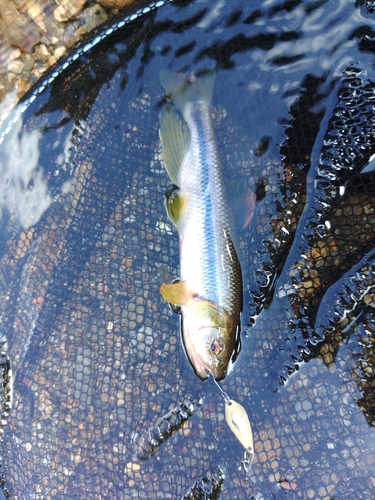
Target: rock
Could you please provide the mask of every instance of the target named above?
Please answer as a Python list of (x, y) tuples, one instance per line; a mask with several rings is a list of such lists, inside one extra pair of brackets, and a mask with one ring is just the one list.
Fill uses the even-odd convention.
[(64, 46), (60, 46), (56, 48), (54, 52), (54, 56), (56, 59), (56, 60), (60, 58), (66, 51), (66, 48)]
[(9, 71), (15, 74), (21, 74), (24, 68), (24, 63), (19, 59), (15, 59), (17, 60), (12, 60), (8, 65), (8, 71)]
[(24, 71), (27, 72), (31, 71), (33, 68), (35, 63), (34, 59), (30, 57), (24, 61)]
[(0, 4), (0, 30), (4, 39), (7, 44), (16, 46), (28, 52), (29, 52), (32, 48), (40, 39), (40, 32), (38, 27), (32, 22), (31, 22), (17, 10), (15, 5), (12, 1), (4, 0)]
[(59, 6), (55, 9), (54, 14), (56, 21), (61, 22), (66, 22), (69, 20), (75, 19), (80, 12), (83, 8), (86, 0), (62, 0)]
[(28, 8), (28, 13), (31, 18), (40, 29), (44, 32), (48, 29), (47, 28), (45, 22), (45, 16), (39, 4), (38, 3), (34, 3)]
[(135, 0), (97, 0), (99, 4), (106, 8), (111, 8), (122, 9), (122, 8), (130, 6), (135, 3)]
[(11, 60), (15, 60), (20, 58), (21, 56), (21, 52), (19, 48), (12, 50), (9, 54), (9, 59)]
[(49, 59), (51, 55), (48, 50), (46, 46), (43, 44), (38, 44), (35, 48), (35, 59), (42, 62), (47, 62)]
[(104, 9), (98, 4), (92, 6), (85, 9), (80, 15), (78, 19), (85, 29), (86, 32), (88, 33), (108, 19), (108, 15)]

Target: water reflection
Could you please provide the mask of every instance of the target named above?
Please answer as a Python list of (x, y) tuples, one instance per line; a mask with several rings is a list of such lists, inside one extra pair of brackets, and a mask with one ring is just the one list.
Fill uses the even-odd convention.
[[(0, 329), (13, 372), (13, 402), (4, 432), (2, 451), (5, 485), (12, 498), (143, 498), (177, 498), (203, 483), (214, 489), (224, 480), (221, 498), (279, 498), (287, 491), (291, 498), (370, 498), (375, 475), (373, 421), (373, 312), (374, 184), (372, 172), (361, 174), (375, 152), (372, 104), (375, 78), (367, 42), (374, 26), (365, 8), (342, 2), (260, 2), (228, 4), (219, 0), (169, 3), (143, 13), (124, 26), (118, 23), (75, 51), (31, 93), (3, 126), (1, 157)], [(218, 70), (214, 98), (214, 127), (228, 176), (246, 178), (250, 188), (265, 178), (267, 191), (241, 241), (246, 303), (242, 352), (222, 388), (246, 408), (252, 423), (256, 454), (250, 471), (242, 463), (243, 451), (224, 423), (224, 403), (210, 380), (203, 384), (195, 377), (179, 343), (178, 320), (159, 295), (159, 265), (167, 265), (171, 274), (178, 275), (178, 237), (169, 228), (162, 200), (169, 183), (160, 160), (157, 114), (164, 97), (158, 78), (160, 67), (182, 72), (204, 67), (215, 58)], [(159, 429), (162, 417), (188, 401), (195, 407), (172, 437), (165, 438), (144, 463), (138, 457), (148, 431)], [(259, 157), (256, 146), (269, 136), (268, 149)]]
[(42, 171), (37, 170), (39, 155), (39, 141), (41, 133), (38, 131), (33, 131), (23, 134), (20, 140), (18, 139), (22, 126), (22, 121), (20, 118), (7, 136), (2, 148), (1, 169), (0, 174), (3, 181), (1, 187), (0, 196), (2, 209), (12, 213), (18, 221), (22, 228), (26, 229), (38, 223), (41, 216), (49, 206), (52, 201), (47, 188), (47, 184)]

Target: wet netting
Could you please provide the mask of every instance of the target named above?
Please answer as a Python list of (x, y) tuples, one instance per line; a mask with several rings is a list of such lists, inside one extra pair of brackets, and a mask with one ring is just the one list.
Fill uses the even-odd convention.
[[(2, 125), (0, 139), (0, 324), (1, 475), (5, 498), (15, 499), (289, 499), (371, 499), (375, 488), (375, 140), (374, 3), (369, 1), (178, 1), (137, 4), (75, 48), (33, 88)], [(252, 461), (226, 425), (223, 399), (213, 381), (198, 379), (183, 352), (178, 317), (158, 293), (164, 275), (179, 276), (179, 238), (164, 210), (164, 193), (172, 186), (162, 163), (158, 114), (168, 100), (158, 77), (161, 69), (184, 73), (187, 77), (217, 66), (212, 115), (224, 176), (246, 184), (259, 196), (250, 225), (239, 234), (244, 296), (240, 353), (221, 387), (245, 408), (252, 424), (255, 452)]]

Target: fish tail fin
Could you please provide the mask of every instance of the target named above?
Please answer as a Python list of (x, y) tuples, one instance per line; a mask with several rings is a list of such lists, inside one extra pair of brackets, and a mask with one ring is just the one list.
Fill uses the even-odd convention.
[(186, 105), (190, 103), (202, 101), (208, 104), (211, 104), (216, 72), (215, 67), (202, 71), (197, 77), (187, 80), (184, 75), (177, 73), (173, 73), (166, 70), (161, 70), (159, 74), (161, 82), (166, 92), (179, 109), (183, 115)]

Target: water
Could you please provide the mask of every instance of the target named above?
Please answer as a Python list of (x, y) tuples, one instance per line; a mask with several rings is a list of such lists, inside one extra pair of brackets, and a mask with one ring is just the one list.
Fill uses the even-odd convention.
[[(221, 490), (220, 498), (341, 498), (369, 499), (375, 486), (374, 381), (374, 173), (361, 173), (375, 155), (374, 116), (373, 19), (366, 6), (348, 2), (229, 2), (219, 1), (169, 2), (123, 23), (115, 23), (67, 58), (30, 93), (3, 125), (1, 149), (0, 329), (12, 370), (2, 361), (4, 383), (2, 465), (5, 487), (11, 498), (76, 499), (181, 498), (197, 483), (194, 491)], [(245, 302), (241, 353), (222, 388), (247, 409), (254, 433), (255, 461), (250, 469), (241, 447), (224, 422), (224, 402), (211, 380), (201, 383), (193, 373), (180, 344), (178, 318), (159, 296), (160, 265), (178, 277), (178, 239), (164, 212), (163, 196), (170, 183), (160, 161), (158, 113), (165, 100), (158, 75), (161, 68), (190, 73), (212, 65), (216, 61), (217, 75), (213, 100), (215, 129), (227, 177), (243, 178), (253, 190), (263, 181), (266, 192), (249, 227), (241, 235), (241, 256), (244, 276)]]

